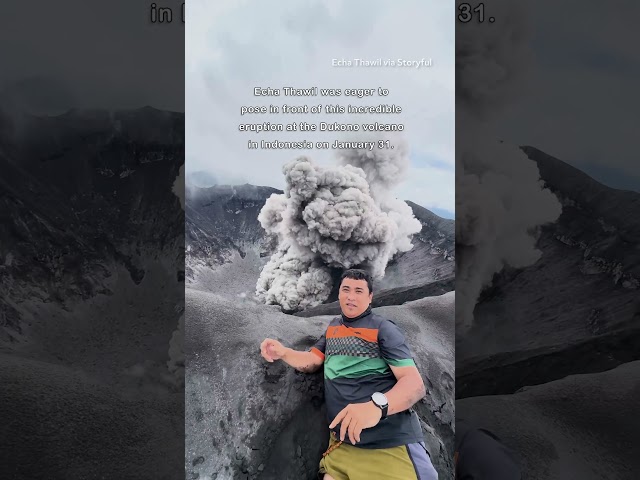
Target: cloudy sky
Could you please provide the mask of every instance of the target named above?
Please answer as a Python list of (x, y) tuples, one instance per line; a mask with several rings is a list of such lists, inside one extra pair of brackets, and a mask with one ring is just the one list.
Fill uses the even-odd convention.
[[(453, 59), (454, 3), (438, 1), (372, 2), (305, 2), (293, 1), (267, 2), (190, 0), (186, 24), (150, 25), (148, 1), (114, 0), (108, 3), (65, 0), (51, 3), (28, 0), (6, 3), (0, 16), (0, 42), (12, 47), (0, 51), (0, 95), (27, 102), (38, 111), (61, 112), (74, 107), (136, 108), (146, 105), (183, 112), (187, 101), (187, 151), (189, 168), (206, 168), (226, 181), (278, 184), (279, 166), (296, 152), (246, 151), (247, 134), (239, 135), (234, 126), (240, 123), (239, 106), (253, 100), (251, 90), (256, 81), (278, 85), (284, 82), (315, 86), (385, 86), (391, 90), (389, 101), (402, 105), (407, 113), (402, 115), (413, 150), (413, 174), (398, 195), (428, 206), (453, 210)], [(629, 0), (590, 3), (568, 0), (559, 4), (551, 0), (525, 1), (530, 11), (535, 56), (526, 90), (500, 119), (499, 130), (512, 143), (533, 145), (587, 172), (598, 180), (613, 187), (640, 190), (640, 166), (637, 143), (640, 120), (640, 58), (637, 19), (640, 14), (640, 3)], [(433, 57), (434, 68), (416, 71), (334, 69), (329, 66), (331, 57), (374, 56)], [(179, 12), (181, 0), (158, 2)]]
[(640, 3), (627, 0), (585, 3), (578, 0), (562, 1), (562, 10), (551, 0), (525, 2), (531, 14), (530, 23), (533, 28), (532, 44), (535, 56), (530, 69), (529, 80), (518, 101), (500, 118), (499, 127), (505, 139), (517, 144), (534, 146), (581, 169), (601, 182), (613, 187), (640, 191), (640, 162), (638, 156), (638, 138), (640, 134), (640, 96), (637, 89), (640, 84), (640, 52), (636, 46), (640, 43), (637, 19), (640, 14)]
[(0, 98), (8, 96), (12, 101), (35, 113), (63, 113), (70, 108), (97, 107), (112, 109), (140, 108), (149, 105), (160, 109), (184, 111), (184, 26), (179, 17), (181, 0), (167, 0), (157, 3), (175, 10), (176, 16), (171, 24), (151, 24), (150, 19), (150, 0), (111, 0), (107, 2), (88, 2), (84, 0), (58, 0), (54, 2), (44, 2), (37, 0), (22, 0), (18, 2), (4, 2), (0, 16), (0, 44), (12, 47), (0, 49)]
[[(452, 2), (413, 0), (403, 2), (323, 0), (304, 2), (289, 0), (277, 2), (191, 0), (187, 10), (185, 74), (186, 150), (187, 173), (204, 170), (212, 174), (219, 183), (247, 183), (283, 187), (282, 165), (304, 152), (320, 164), (332, 164), (334, 150), (248, 150), (247, 140), (334, 140), (337, 133), (276, 132), (259, 134), (237, 131), (240, 123), (338, 122), (343, 123), (370, 121), (405, 124), (404, 136), (410, 147), (411, 170), (406, 182), (395, 190), (398, 197), (411, 200), (442, 215), (452, 217), (454, 209), (454, 136), (455, 123), (454, 72), (454, 11)], [(346, 115), (240, 115), (241, 105), (270, 105), (334, 104), (375, 105), (380, 103), (395, 104), (403, 108), (403, 114), (351, 118)], [(312, 97), (255, 97), (252, 90), (255, 86), (280, 88), (286, 86), (298, 88), (388, 88), (388, 97), (371, 97), (363, 99)], [(331, 67), (333, 59), (432, 59), (433, 66), (428, 68), (349, 68)]]

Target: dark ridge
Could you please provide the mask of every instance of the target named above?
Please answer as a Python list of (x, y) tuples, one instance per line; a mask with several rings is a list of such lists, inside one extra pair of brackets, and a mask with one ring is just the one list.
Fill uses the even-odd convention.
[(598, 373), (613, 369), (622, 364), (640, 359), (640, 327), (632, 330), (625, 330), (599, 336), (573, 345), (568, 348), (558, 348), (554, 351), (545, 353), (534, 351), (500, 353), (486, 358), (472, 358), (456, 364), (456, 399), (488, 395), (499, 395), (512, 394), (525, 387), (538, 385), (564, 378), (571, 375)]
[[(490, 286), (483, 291), (476, 306), (474, 327), (465, 335), (456, 335), (456, 398), (488, 395), (511, 394), (526, 386), (542, 384), (578, 374), (599, 373), (640, 358), (638, 349), (640, 312), (638, 293), (640, 274), (640, 193), (606, 187), (578, 169), (533, 147), (520, 147), (529, 158), (537, 163), (542, 181), (557, 197), (564, 207), (558, 221), (540, 228), (537, 246), (543, 256), (533, 265), (521, 269), (506, 268), (494, 276)], [(477, 345), (493, 345), (494, 350), (483, 352)]]
[(542, 178), (550, 189), (555, 193), (571, 199), (590, 211), (595, 218), (602, 217), (606, 218), (608, 222), (617, 227), (622, 225), (632, 236), (634, 241), (640, 241), (640, 194), (632, 191), (614, 189), (600, 183), (582, 171), (566, 163), (531, 146), (520, 147), (531, 160), (536, 161)]
[[(407, 302), (431, 296), (437, 296), (455, 290), (455, 280), (452, 276), (451, 278), (441, 280), (418, 286), (400, 287), (384, 290), (376, 294), (374, 289), (374, 294), (372, 304), (373, 308), (391, 305), (400, 305)], [(306, 317), (310, 317), (322, 315), (336, 315), (340, 314), (340, 304), (336, 301), (331, 303), (319, 305), (305, 310), (294, 313), (295, 316)]]
[(404, 201), (411, 207), (416, 218), (424, 224), (428, 224), (436, 230), (438, 230), (448, 235), (453, 236), (455, 232), (455, 220), (441, 217), (429, 210), (409, 200)]

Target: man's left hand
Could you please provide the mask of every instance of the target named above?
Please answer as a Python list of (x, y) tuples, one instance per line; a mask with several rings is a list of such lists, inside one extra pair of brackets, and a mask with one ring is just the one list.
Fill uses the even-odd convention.
[(345, 435), (348, 433), (351, 443), (354, 444), (360, 441), (361, 430), (373, 427), (379, 423), (382, 415), (382, 410), (371, 401), (363, 403), (351, 404), (341, 410), (328, 427), (332, 429), (341, 422), (340, 436), (340, 440), (344, 441)]

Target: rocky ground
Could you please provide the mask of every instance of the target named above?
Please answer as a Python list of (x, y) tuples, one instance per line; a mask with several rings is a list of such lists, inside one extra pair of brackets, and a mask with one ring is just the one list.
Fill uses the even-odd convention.
[(3, 466), (12, 470), (10, 478), (179, 478), (184, 450), (183, 379), (168, 370), (170, 340), (177, 327), (184, 300), (184, 213), (172, 187), (184, 159), (184, 115), (145, 108), (131, 111), (77, 110), (57, 116), (7, 115), (0, 113), (0, 298), (0, 389), (2, 437), (10, 442), (0, 445)]
[(492, 285), (484, 291), (474, 312), (475, 324), (468, 334), (456, 336), (457, 386), (456, 394), (458, 398), (495, 393), (513, 393), (522, 386), (538, 384), (562, 378), (572, 373), (600, 372), (639, 358), (636, 346), (640, 329), (640, 193), (609, 189), (576, 169), (535, 149), (524, 149), (538, 163), (542, 178), (563, 203), (563, 212), (557, 222), (542, 228), (538, 244), (543, 256), (533, 265), (523, 269), (506, 269), (494, 277)]
[(180, 467), (184, 449), (183, 392), (170, 389), (160, 376), (153, 382), (142, 375), (119, 379), (118, 386), (80, 368), (13, 355), (0, 354), (0, 381), (2, 385), (2, 438), (10, 441), (2, 444), (3, 478), (11, 479), (34, 478), (65, 479), (155, 478), (165, 480), (173, 480), (183, 475)]
[[(279, 191), (267, 187), (243, 186), (188, 187), (186, 214), (186, 339), (186, 412), (187, 454), (185, 461), (186, 478), (214, 479), (315, 479), (318, 462), (329, 441), (324, 407), (322, 374), (307, 375), (296, 372), (280, 362), (269, 364), (259, 356), (259, 344), (265, 338), (274, 336), (293, 348), (306, 349), (314, 344), (331, 317), (339, 311), (334, 293), (326, 303), (293, 316), (282, 313), (279, 306), (265, 306), (255, 299), (255, 284), (262, 268), (276, 247), (257, 221), (258, 214), (268, 196)], [(452, 478), (453, 418), (454, 251), (453, 221), (440, 218), (422, 207), (408, 202), (424, 228), (413, 238), (414, 249), (393, 259), (384, 278), (375, 283), (374, 308), (396, 320), (407, 332), (430, 394), (415, 407), (421, 419), (426, 440), (441, 479)]]
[(640, 392), (640, 362), (634, 361), (602, 373), (575, 375), (541, 385), (526, 388), (516, 394), (465, 398), (456, 401), (456, 417), (465, 419), (479, 427), (489, 429), (511, 447), (522, 467), (522, 480), (553, 479), (573, 479), (596, 480), (604, 479), (635, 480), (640, 467), (640, 458), (632, 453), (637, 445), (637, 433), (640, 429), (640, 418), (637, 414), (637, 399)]
[[(314, 479), (319, 460), (329, 440), (323, 398), (322, 373), (302, 374), (280, 362), (268, 363), (259, 354), (259, 344), (266, 337), (277, 338), (290, 347), (303, 350), (313, 345), (330, 320), (330, 316), (303, 318), (282, 314), (276, 306), (244, 304), (211, 293), (187, 289), (186, 332), (186, 452), (185, 467), (188, 478), (213, 479)], [(394, 319), (406, 333), (430, 395), (415, 407), (421, 419), (426, 441), (441, 479), (452, 478), (453, 424), (453, 322), (454, 294), (450, 293), (441, 296), (422, 299), (399, 306), (382, 307), (375, 310)]]
[(456, 416), (495, 433), (511, 448), (521, 464), (523, 479), (635, 479), (640, 465), (637, 456), (628, 455), (637, 439), (637, 396), (640, 391), (638, 342), (640, 338), (640, 193), (607, 188), (575, 168), (534, 148), (524, 146), (525, 153), (537, 163), (543, 180), (562, 202), (563, 211), (557, 222), (541, 228), (538, 246), (543, 255), (534, 265), (521, 269), (506, 269), (494, 277), (492, 284), (483, 292), (474, 312), (475, 322), (466, 335), (456, 335)]

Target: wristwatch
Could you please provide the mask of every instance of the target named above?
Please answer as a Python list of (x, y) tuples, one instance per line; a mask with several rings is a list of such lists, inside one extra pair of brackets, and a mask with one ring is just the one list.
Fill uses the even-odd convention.
[(379, 392), (375, 392), (371, 397), (372, 402), (379, 408), (380, 408), (382, 412), (381, 421), (387, 417), (388, 407), (388, 401), (385, 395)]

